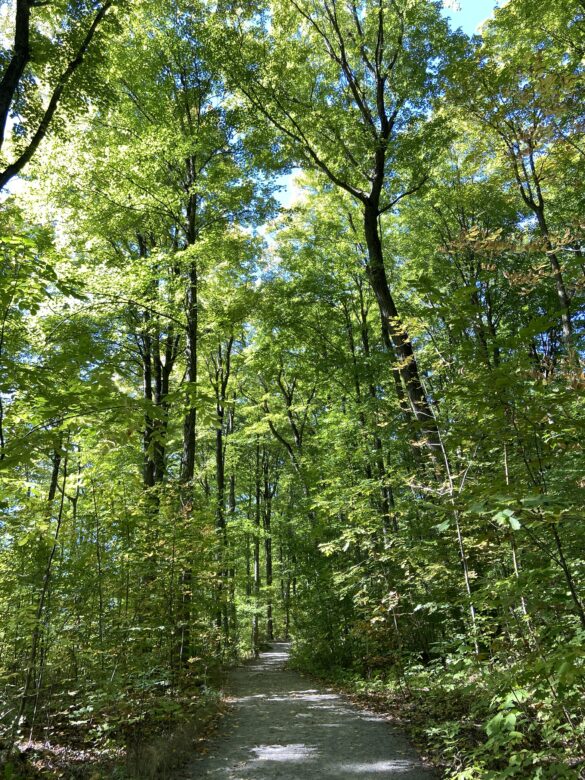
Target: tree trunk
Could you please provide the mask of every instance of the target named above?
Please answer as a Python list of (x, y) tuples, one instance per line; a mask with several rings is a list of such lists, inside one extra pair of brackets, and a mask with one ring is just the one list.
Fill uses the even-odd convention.
[[(51, 581), (53, 561), (57, 552), (63, 516), (67, 470), (67, 453), (65, 453), (65, 459), (63, 471), (63, 483), (56, 527), (53, 537), (53, 541), (44, 570), (42, 583), (37, 605), (31, 641), (30, 651), (25, 680), (18, 712), (13, 723), (12, 740), (16, 739), (18, 728), (21, 722), (29, 695), (33, 677), (42, 630), (41, 623)], [(59, 476), (62, 459), (61, 445), (55, 449), (53, 456), (53, 462), (47, 501), (47, 519), (51, 519), (53, 505), (58, 487)]]
[(268, 457), (264, 458), (264, 525), (265, 575), (267, 592), (266, 633), (268, 640), (274, 640), (273, 611), (273, 598), (272, 594), (273, 574), (272, 541), (271, 531), (272, 499), (272, 488), (270, 482), (269, 466)]
[(194, 473), (196, 444), (196, 415), (195, 396), (197, 384), (198, 310), (198, 276), (196, 263), (192, 262), (189, 267), (188, 284), (186, 299), (187, 333), (187, 373), (186, 377), (189, 384), (189, 388), (186, 399), (187, 405), (183, 426), (183, 450), (181, 479), (184, 484), (192, 481)]
[(260, 597), (261, 582), (260, 561), (260, 540), (261, 518), (261, 485), (260, 462), (260, 446), (257, 442), (256, 448), (255, 489), (255, 514), (254, 518), (255, 530), (253, 542), (253, 563), (254, 585), (254, 611), (252, 633), (252, 642), (254, 655), (258, 655), (259, 651), (259, 619)]
[(423, 432), (428, 438), (431, 446), (437, 446), (436, 437), (436, 428), (432, 412), (421, 382), (418, 368), (411, 341), (402, 323), (389, 287), (384, 263), (382, 246), (378, 222), (379, 213), (377, 208), (370, 204), (364, 204), (364, 228), (368, 252), (368, 262), (367, 273), (379, 307), (383, 329), (387, 329), (398, 363), (398, 372), (412, 413), (417, 421), (421, 423)]
[(29, 0), (17, 0), (16, 5), (15, 25), (13, 53), (0, 84), (0, 147), (1, 149), (5, 138), (6, 124), (12, 102), (31, 54), (29, 38), (30, 34), (30, 5)]
[[(187, 348), (187, 367), (186, 378), (189, 384), (189, 389), (186, 395), (186, 410), (183, 422), (183, 445), (180, 480), (181, 484), (181, 509), (183, 525), (187, 524), (191, 517), (193, 498), (193, 480), (195, 471), (196, 449), (197, 445), (196, 430), (197, 419), (195, 401), (195, 395), (197, 387), (198, 309), (198, 279), (196, 262), (192, 261), (189, 267), (185, 305), (187, 324), (186, 332)], [(189, 561), (190, 551), (186, 551), (187, 564), (181, 571), (179, 576), (180, 588), (180, 602), (178, 610), (178, 627), (177, 634), (179, 638), (178, 653), (179, 667), (184, 668), (192, 654), (191, 625), (193, 574)]]
[(544, 211), (544, 203), (535, 209), (541, 235), (543, 236), (551, 268), (555, 281), (561, 316), (563, 340), (569, 352), (572, 348), (571, 343), (572, 331), (571, 308), (570, 299), (565, 285), (560, 263), (557, 253), (555, 252), (551, 241), (547, 222)]
[(218, 599), (217, 610), (217, 627), (223, 630), (224, 639), (227, 643), (229, 629), (228, 622), (226, 585), (227, 579), (226, 562), (227, 532), (225, 518), (225, 467), (223, 425), (223, 407), (218, 407), (218, 426), (216, 430), (215, 456), (216, 464), (216, 514), (217, 552), (216, 556), (218, 569), (218, 578), (217, 595)]
[[(235, 553), (233, 548), (233, 543), (230, 539), (231, 545), (229, 553), (230, 559), (228, 574), (229, 608), (229, 628), (232, 637), (237, 638), (236, 584)], [(227, 521), (233, 523), (236, 518), (236, 474), (232, 471), (229, 478), (228, 509), (229, 516)], [(234, 431), (234, 425), (235, 413), (233, 409), (228, 410), (228, 435), (232, 435)]]
[(150, 408), (154, 401), (152, 363), (152, 343), (151, 336), (148, 330), (149, 326), (150, 314), (144, 313), (145, 331), (142, 341), (142, 347), (141, 351), (143, 364), (143, 393), (147, 406), (144, 417), (143, 452), (144, 463), (143, 468), (143, 483), (145, 488), (152, 488), (155, 484), (155, 465), (152, 453), (154, 429), (154, 422)]

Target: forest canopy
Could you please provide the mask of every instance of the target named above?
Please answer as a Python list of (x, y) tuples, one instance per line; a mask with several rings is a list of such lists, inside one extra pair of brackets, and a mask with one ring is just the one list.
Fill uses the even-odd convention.
[[(579, 778), (585, 768), (585, 458), (585, 185), (585, 2), (581, 0), (507, 0), (472, 38), (452, 27), (435, 0), (9, 0), (0, 8), (0, 604), (0, 765), (5, 775), (64, 777), (159, 776), (155, 755), (148, 773), (139, 763), (141, 745), (207, 717), (216, 707), (222, 670), (277, 638), (293, 640), (293, 664), (403, 713), (415, 736), (448, 778)], [(46, 754), (65, 745), (79, 775)]]

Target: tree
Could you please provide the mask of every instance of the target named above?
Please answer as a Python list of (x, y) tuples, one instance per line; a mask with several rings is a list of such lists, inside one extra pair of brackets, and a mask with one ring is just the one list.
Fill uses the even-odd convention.
[(569, 354), (573, 352), (572, 292), (566, 277), (571, 277), (571, 262), (564, 257), (562, 236), (565, 231), (574, 232), (569, 212), (560, 203), (565, 182), (582, 169), (583, 157), (579, 150), (581, 129), (568, 97), (578, 83), (577, 64), (567, 54), (566, 46), (553, 38), (538, 43), (529, 36), (517, 44), (519, 27), (523, 29), (520, 13), (526, 9), (514, 7), (503, 12), (489, 28), (473, 54), (474, 64), (459, 82), (459, 90), (467, 115), (473, 117), (487, 129), (513, 179), (524, 204), (535, 220), (543, 251), (548, 259), (557, 293), (564, 345)]
[[(6, 186), (30, 161), (45, 137), (70, 83), (83, 63), (97, 31), (113, 4), (113, 0), (105, 0), (103, 4), (88, 10), (84, 3), (75, 3), (64, 8), (51, 6), (45, 11), (45, 3), (28, 0), (14, 0), (13, 45), (11, 51), (2, 51), (2, 60), (5, 64), (0, 84), (0, 152), (6, 141), (9, 117), (14, 123), (11, 134), (15, 151), (11, 163), (3, 159), (0, 175), (0, 189)], [(47, 103), (43, 104), (44, 92), (50, 94)]]
[(245, 26), (240, 26), (235, 41), (248, 58), (240, 65), (238, 85), (253, 106), (275, 126), (298, 160), (316, 170), (360, 204), (368, 258), (367, 273), (378, 303), (387, 346), (397, 367), (399, 396), (404, 392), (409, 409), (428, 434), (433, 430), (432, 413), (423, 387), (410, 337), (404, 327), (389, 285), (379, 224), (383, 215), (391, 212), (401, 201), (420, 190), (427, 180), (435, 151), (443, 136), (440, 123), (428, 120), (429, 105), (439, 90), (441, 65), (452, 47), (445, 24), (433, 3), (348, 3), (334, 2), (297, 2), (273, 7), (272, 29), (269, 38), (249, 34)]

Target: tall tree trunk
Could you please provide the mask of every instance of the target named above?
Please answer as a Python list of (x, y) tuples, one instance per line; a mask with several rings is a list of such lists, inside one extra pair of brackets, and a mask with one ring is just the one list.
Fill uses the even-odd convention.
[(0, 149), (5, 139), (6, 125), (12, 102), (31, 55), (30, 40), (30, 15), (31, 3), (27, 0), (17, 0), (16, 6), (13, 53), (0, 83)]
[(99, 643), (102, 654), (100, 661), (103, 669), (104, 658), (103, 657), (104, 633), (104, 603), (103, 580), (101, 529), (99, 513), (94, 482), (92, 481), (92, 492), (95, 526), (95, 543), (97, 571), (98, 611)]
[[(191, 261), (188, 271), (187, 289), (185, 298), (187, 354), (187, 368), (186, 377), (188, 384), (188, 391), (186, 395), (186, 410), (183, 422), (183, 447), (180, 478), (181, 484), (181, 510), (183, 525), (187, 525), (191, 518), (193, 499), (193, 481), (195, 470), (197, 440), (196, 435), (197, 418), (196, 407), (196, 396), (198, 377), (198, 277), (196, 261)], [(179, 574), (180, 591), (178, 613), (178, 633), (179, 638), (178, 657), (180, 667), (184, 667), (192, 653), (191, 625), (193, 576), (191, 563), (187, 563)], [(195, 239), (194, 224), (190, 226), (189, 237), (191, 244)], [(186, 557), (189, 561), (190, 551), (186, 550)], [(191, 216), (190, 225), (195, 220)]]
[(154, 425), (151, 408), (154, 402), (152, 362), (152, 339), (149, 331), (150, 325), (150, 313), (144, 312), (145, 331), (142, 340), (141, 352), (143, 364), (143, 393), (147, 406), (144, 416), (143, 453), (143, 483), (145, 488), (152, 488), (155, 484), (155, 464), (152, 451), (153, 447)]
[(190, 265), (188, 275), (188, 283), (186, 299), (187, 333), (187, 372), (186, 376), (189, 387), (186, 399), (187, 409), (184, 419), (183, 428), (183, 450), (181, 479), (184, 484), (191, 482), (194, 474), (196, 443), (196, 410), (195, 397), (197, 389), (198, 373), (197, 361), (198, 339), (198, 275), (196, 262), (192, 261)]
[(398, 364), (398, 370), (403, 388), (409, 403), (410, 411), (421, 425), (422, 431), (432, 446), (438, 446), (434, 417), (421, 382), (417, 363), (411, 341), (398, 313), (388, 282), (384, 262), (379, 225), (379, 211), (376, 205), (369, 202), (364, 205), (364, 230), (368, 252), (367, 274), (379, 306), (383, 329), (387, 329)]
[[(392, 525), (394, 532), (398, 531), (396, 516), (394, 509), (394, 499), (392, 489), (388, 483), (388, 478), (382, 441), (376, 427), (373, 437), (377, 475), (380, 481), (381, 499), (381, 510), (385, 537), (388, 532), (389, 526)], [(362, 287), (359, 291), (360, 309), (360, 331), (363, 350), (365, 357), (369, 359), (371, 355), (369, 329)], [(378, 406), (379, 399), (375, 385), (370, 381), (368, 385), (369, 394), (375, 408)]]
[[(228, 575), (229, 607), (229, 628), (230, 634), (233, 638), (237, 638), (237, 620), (236, 597), (236, 587), (235, 550), (231, 548), (234, 546), (232, 541), (230, 545), (230, 560)], [(233, 470), (229, 478), (228, 509), (229, 516), (228, 520), (232, 525), (236, 518), (236, 476)], [(232, 435), (234, 431), (235, 412), (233, 408), (228, 411), (228, 435)]]
[(259, 651), (259, 618), (261, 579), (260, 560), (260, 541), (261, 519), (261, 483), (260, 460), (260, 444), (256, 443), (256, 450), (255, 479), (255, 510), (254, 519), (255, 531), (253, 541), (253, 559), (254, 609), (252, 633), (252, 642), (254, 655), (258, 655)]
[(226, 561), (227, 533), (225, 517), (225, 458), (223, 428), (223, 407), (218, 408), (218, 425), (216, 429), (215, 457), (216, 463), (216, 533), (218, 577), (217, 596), (218, 600), (217, 609), (217, 622), (218, 628), (222, 629), (224, 642), (227, 642), (229, 629), (227, 597), (226, 587), (227, 583)]
[(264, 475), (264, 511), (263, 515), (264, 523), (265, 576), (267, 592), (266, 633), (268, 640), (274, 640), (273, 609), (273, 596), (272, 592), (273, 578), (272, 535), (271, 523), (272, 517), (272, 487), (270, 483), (269, 463), (267, 453), (264, 459), (263, 469)]

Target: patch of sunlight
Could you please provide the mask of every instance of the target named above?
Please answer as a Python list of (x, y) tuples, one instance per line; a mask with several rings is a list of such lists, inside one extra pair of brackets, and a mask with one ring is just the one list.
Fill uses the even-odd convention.
[(340, 772), (349, 773), (355, 773), (356, 775), (378, 773), (407, 773), (418, 767), (412, 761), (404, 760), (392, 760), (388, 761), (379, 761), (358, 763), (342, 764), (338, 764)]
[(252, 752), (257, 760), (267, 761), (288, 762), (295, 762), (302, 761), (313, 758), (317, 753), (317, 748), (313, 746), (309, 746), (302, 744), (288, 744), (286, 745), (263, 745), (253, 748)]
[(268, 698), (266, 694), (256, 694), (240, 697), (227, 696), (226, 699), (229, 703), (238, 703), (255, 702), (259, 700), (266, 699)]
[[(269, 703), (277, 702), (315, 702), (318, 704), (322, 702), (340, 701), (340, 696), (332, 694), (319, 694), (313, 691), (291, 691), (284, 694), (254, 694), (238, 697), (228, 696), (229, 703), (238, 703), (255, 702), (259, 700), (264, 700)], [(328, 709), (333, 708), (334, 705), (327, 705), (319, 708)]]

